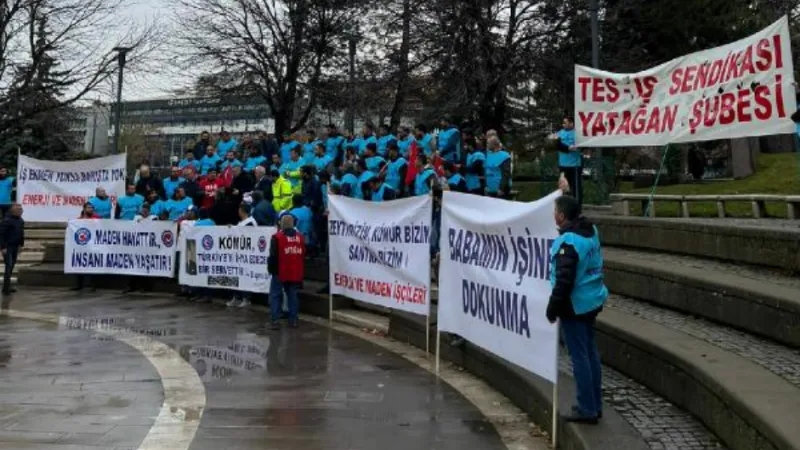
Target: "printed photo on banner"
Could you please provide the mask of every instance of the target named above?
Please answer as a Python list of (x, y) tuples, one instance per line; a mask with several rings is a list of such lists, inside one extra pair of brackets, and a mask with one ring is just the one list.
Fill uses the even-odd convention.
[(734, 43), (677, 58), (651, 69), (632, 74), (612, 73), (579, 65), (575, 65), (575, 124), (577, 145), (588, 147), (617, 146), (641, 146), (788, 133), (795, 133), (795, 125), (790, 116), (796, 111), (794, 77), (788, 18), (784, 17), (760, 32)]
[(440, 246), (438, 324), (440, 331), (454, 333), (504, 359), (551, 381), (556, 380), (557, 362), (558, 328), (546, 320), (546, 310), (551, 290), (550, 279), (550, 247), (559, 234), (554, 221), (555, 200), (561, 195), (559, 191), (532, 203), (520, 203), (447, 191), (443, 193), (442, 222)]
[(329, 218), (330, 276), (331, 292), (364, 302), (417, 314), (428, 315), (430, 307), (430, 249), (432, 202), (430, 195), (384, 202), (366, 202), (332, 194), (329, 198)]
[(179, 281), (181, 285), (218, 289), (227, 289), (251, 292), (265, 293), (269, 291), (270, 277), (267, 268), (270, 241), (275, 231), (275, 227), (198, 227), (188, 226), (181, 229), (181, 242), (179, 246), (182, 252), (180, 264)]
[(125, 194), (126, 166), (126, 154), (122, 154), (88, 160), (72, 161), (49, 161), (39, 160), (20, 155), (18, 159), (17, 176), (17, 201), (22, 204), (25, 210), (25, 219), (29, 221), (42, 222), (66, 222), (76, 217), (85, 203), (95, 195), (97, 187), (105, 189), (111, 200), (110, 209), (113, 210), (117, 198)]
[(174, 223), (153, 221), (138, 223), (114, 220), (87, 220), (73, 219), (68, 222), (65, 239), (64, 273), (131, 275), (159, 277), (172, 277), (174, 273), (175, 255), (177, 243), (177, 227)]

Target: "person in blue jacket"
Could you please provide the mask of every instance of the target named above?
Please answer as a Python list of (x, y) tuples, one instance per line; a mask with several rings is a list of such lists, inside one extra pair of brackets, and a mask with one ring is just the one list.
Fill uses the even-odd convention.
[(118, 199), (117, 206), (116, 204), (115, 218), (122, 220), (133, 220), (140, 210), (145, 201), (144, 197), (136, 193), (136, 184), (128, 184), (126, 190), (126, 194)]
[(331, 170), (334, 161), (332, 157), (327, 153), (325, 145), (322, 143), (317, 143), (315, 147), (315, 154), (310, 163), (312, 165), (315, 167), (317, 173)]
[(511, 157), (509, 153), (503, 149), (502, 144), (497, 136), (490, 136), (487, 140), (487, 144), (488, 150), (484, 164), (486, 189), (486, 194), (491, 197), (506, 198), (510, 195), (511, 185)]
[(565, 117), (562, 122), (563, 128), (556, 135), (556, 141), (558, 149), (559, 161), (559, 169), (564, 175), (569, 184), (570, 190), (574, 195), (579, 204), (582, 204), (583, 198), (583, 186), (582, 182), (583, 160), (582, 154), (580, 150), (576, 145), (574, 125), (574, 121), (572, 117)]
[(14, 202), (13, 193), (16, 185), (16, 181), (14, 177), (8, 175), (8, 170), (6, 167), (0, 166), (0, 220), (2, 220)]
[(356, 173), (358, 176), (358, 180), (354, 187), (354, 191), (351, 196), (354, 198), (361, 200), (368, 200), (369, 189), (367, 184), (371, 179), (375, 177), (375, 173), (367, 169), (366, 163), (363, 159), (356, 162)]
[[(187, 196), (183, 187), (179, 187), (175, 192), (172, 198), (169, 199), (164, 205), (163, 210), (167, 212), (169, 220), (176, 221), (187, 213), (193, 205), (193, 200)], [(161, 211), (159, 213), (160, 216)]]
[(484, 180), (484, 164), (486, 159), (486, 155), (482, 149), (477, 148), (473, 145), (469, 143), (465, 143), (465, 150), (468, 151), (465, 162), (465, 174), (466, 186), (469, 193), (479, 195), (483, 195), (485, 191)]
[(190, 166), (196, 171), (200, 171), (200, 161), (195, 158), (194, 150), (190, 150), (185, 152), (185, 158), (179, 162), (178, 166), (180, 169), (184, 169)]
[[(600, 359), (595, 338), (595, 325), (596, 319), (608, 297), (608, 290), (604, 283), (603, 257), (597, 228), (589, 221), (580, 215), (581, 205), (573, 197), (563, 195), (555, 200), (555, 222), (560, 235), (553, 243), (550, 250), (550, 279), (552, 290), (546, 311), (546, 317), (550, 323), (560, 322), (563, 339), (571, 358), (576, 389), (577, 405), (563, 417), (565, 421), (589, 424), (596, 424), (602, 416), (602, 376)], [(569, 190), (568, 183), (562, 178), (560, 185), (561, 190)]]
[(298, 153), (303, 149), (299, 149), (300, 145), (294, 138), (291, 132), (283, 132), (283, 142), (280, 147), (280, 155), (281, 161), (285, 163), (291, 159), (291, 150), (298, 148)]
[[(433, 135), (429, 133), (427, 127), (423, 124), (418, 124), (415, 128), (415, 138), (419, 151), (430, 158), (434, 151), (433, 144)], [(409, 158), (411, 154), (404, 154), (404, 158)]]
[(385, 182), (395, 191), (398, 198), (403, 197), (406, 191), (406, 186), (405, 181), (408, 168), (408, 163), (406, 159), (400, 156), (400, 150), (397, 143), (393, 145), (390, 141), (389, 148), (389, 159), (385, 164), (381, 170), (384, 175)]
[(237, 140), (232, 138), (229, 132), (223, 129), (220, 133), (220, 139), (217, 143), (217, 150), (219, 154), (227, 155), (229, 152), (237, 150), (239, 145)]
[(261, 150), (257, 147), (254, 146), (251, 151), (246, 160), (243, 168), (245, 172), (251, 173), (257, 166), (262, 165), (266, 162), (266, 158), (261, 154)]
[(461, 174), (458, 167), (451, 163), (446, 163), (444, 166), (444, 171), (448, 186), (451, 191), (455, 192), (468, 193), (466, 180)]
[(213, 146), (209, 145), (206, 149), (206, 154), (200, 162), (200, 169), (202, 175), (206, 175), (210, 169), (217, 169), (221, 159)]
[(408, 159), (410, 150), (411, 144), (415, 142), (415, 139), (408, 127), (403, 126), (398, 128), (398, 134), (396, 140), (400, 155)]
[(95, 214), (102, 219), (110, 219), (112, 216), (112, 202), (104, 188), (98, 187), (96, 190), (96, 195), (88, 200), (94, 209)]
[(376, 144), (378, 156), (385, 157), (387, 153), (387, 144), (392, 140), (396, 141), (396, 137), (389, 132), (389, 126), (385, 124), (381, 124), (378, 129), (377, 140)]
[(331, 183), (334, 188), (338, 189), (340, 194), (347, 197), (356, 198), (357, 192), (356, 186), (358, 185), (358, 177), (355, 173), (355, 166), (348, 164), (344, 166), (344, 173), (339, 180), (334, 179)]
[(374, 177), (368, 181), (370, 200), (374, 202), (380, 202), (393, 200), (397, 198), (397, 193), (391, 186), (384, 182), (378, 177)]
[(238, 151), (234, 150), (226, 152), (225, 158), (219, 167), (220, 172), (226, 171), (225, 170), (230, 167), (241, 166), (243, 165), (239, 157)]
[(385, 161), (383, 157), (377, 154), (377, 145), (374, 143), (369, 143), (366, 147), (363, 157), (366, 167), (366, 169), (373, 172), (377, 172)]
[(370, 123), (365, 123), (362, 129), (362, 135), (359, 140), (356, 149), (359, 156), (363, 155), (365, 151), (368, 144), (373, 143), (377, 145), (377, 139), (374, 130), (374, 126)]
[(301, 158), (309, 165), (315, 156), (315, 149), (317, 144), (322, 142), (316, 138), (316, 134), (314, 130), (310, 128), (306, 130), (306, 141), (303, 145), (303, 150)]
[(461, 145), (462, 143), (461, 134), (457, 126), (447, 119), (442, 119), (440, 122), (441, 129), (437, 138), (437, 147), (439, 156), (447, 162), (456, 163), (460, 162), (461, 158)]
[(438, 178), (434, 169), (430, 164), (427, 156), (421, 153), (417, 155), (416, 164), (417, 174), (414, 181), (414, 195), (416, 196), (429, 195), (438, 185)]
[(313, 249), (315, 249), (315, 244), (313, 232), (314, 227), (313, 218), (313, 214), (310, 208), (304, 204), (302, 195), (297, 194), (292, 197), (292, 209), (284, 213), (291, 215), (295, 218), (295, 227), (303, 236), (309, 253), (313, 253)]
[[(171, 170), (170, 176), (163, 179), (162, 184), (164, 189), (165, 195), (167, 199), (172, 198), (177, 187), (185, 181), (185, 180), (181, 175), (182, 172), (180, 168), (173, 166)], [(151, 209), (151, 213), (157, 216), (159, 215)]]

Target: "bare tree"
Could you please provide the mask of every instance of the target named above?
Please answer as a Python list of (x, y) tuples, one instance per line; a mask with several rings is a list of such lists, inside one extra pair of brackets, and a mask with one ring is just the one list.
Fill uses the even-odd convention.
[(157, 43), (154, 37), (155, 27), (120, 27), (115, 16), (123, 0), (2, 0), (0, 4), (0, 138), (19, 133), (25, 122), (38, 115), (71, 105), (96, 89), (116, 71), (116, 60), (113, 48), (119, 45), (134, 48), (128, 59), (133, 66), (151, 51)]
[(326, 76), (339, 71), (346, 46), (343, 37), (353, 23), (356, 2), (351, 0), (179, 0), (182, 6), (179, 19), (181, 34), (190, 64), (208, 69), (200, 71), (225, 75), (219, 78), (232, 82), (220, 87), (223, 92), (234, 89), (259, 95), (271, 109), (275, 122), (276, 134), (299, 129), (305, 124), (317, 100), (319, 88)]

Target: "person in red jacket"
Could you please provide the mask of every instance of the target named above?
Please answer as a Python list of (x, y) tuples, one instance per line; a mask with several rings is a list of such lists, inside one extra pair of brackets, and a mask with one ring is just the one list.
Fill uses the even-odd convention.
[(268, 260), (268, 270), (272, 277), (269, 291), (270, 299), (272, 330), (281, 329), (278, 322), (281, 311), (283, 292), (286, 293), (289, 309), (288, 316), (289, 327), (298, 328), (298, 311), (299, 307), (298, 292), (302, 285), (304, 277), (305, 244), (302, 234), (295, 229), (294, 217), (287, 214), (280, 218), (279, 230), (272, 238), (270, 244), (270, 252)]
[(208, 172), (206, 177), (202, 179), (199, 183), (200, 188), (203, 193), (201, 204), (201, 208), (210, 209), (213, 207), (215, 201), (217, 190), (224, 186), (224, 182), (219, 178), (217, 169), (211, 168)]

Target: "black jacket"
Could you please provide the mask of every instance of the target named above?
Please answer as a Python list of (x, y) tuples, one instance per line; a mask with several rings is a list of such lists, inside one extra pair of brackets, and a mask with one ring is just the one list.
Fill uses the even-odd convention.
[[(547, 309), (547, 317), (551, 320), (557, 318), (593, 318), (599, 313), (602, 307), (579, 316), (576, 315), (572, 306), (571, 295), (574, 285), (579, 257), (573, 246), (563, 243), (555, 258), (555, 282)], [(583, 216), (559, 230), (561, 234), (571, 232), (583, 237), (590, 238), (594, 236), (594, 225)]]
[(20, 247), (24, 246), (24, 220), (20, 217), (15, 217), (9, 214), (8, 214), (0, 224), (0, 249), (5, 249), (11, 247)]
[(136, 185), (136, 193), (147, 199), (149, 191), (156, 191), (161, 199), (165, 199), (165, 194), (163, 186), (162, 181), (151, 174), (147, 178), (140, 177)]
[(237, 203), (241, 202), (244, 194), (253, 191), (254, 183), (251, 175), (242, 171), (238, 176), (234, 177), (231, 183), (231, 188), (236, 190), (239, 192), (235, 196)]
[(192, 199), (193, 203), (196, 207), (200, 207), (204, 192), (199, 185), (196, 180), (187, 180), (180, 184), (180, 187), (183, 188), (186, 196), (187, 197)]
[[(278, 240), (277, 235), (273, 235), (271, 239), (268, 260), (268, 272), (272, 275), (277, 277), (279, 264), (278, 245)], [(289, 229), (283, 230), (284, 234), (289, 237), (295, 236), (298, 230), (294, 229)]]

